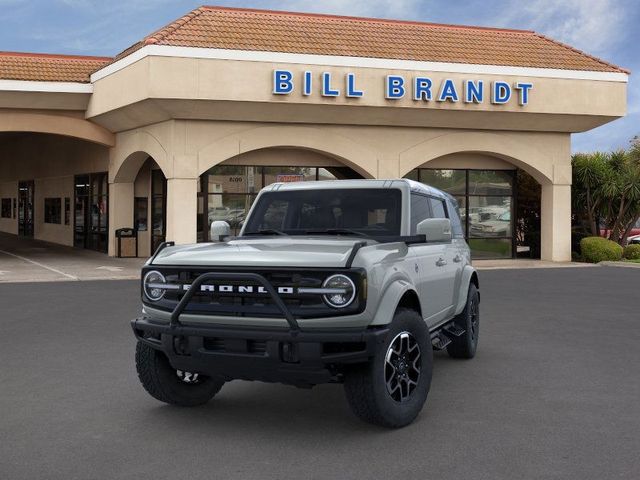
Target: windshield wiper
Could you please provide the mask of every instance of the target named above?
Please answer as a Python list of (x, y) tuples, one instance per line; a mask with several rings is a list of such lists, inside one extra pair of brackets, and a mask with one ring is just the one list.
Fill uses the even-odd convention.
[(350, 229), (344, 228), (330, 228), (323, 230), (306, 230), (305, 233), (308, 234), (318, 234), (341, 235), (353, 235), (367, 238), (371, 238), (370, 236), (362, 232)]
[(276, 229), (261, 229), (261, 230), (254, 232), (247, 232), (243, 235), (271, 235), (288, 236), (288, 234)]

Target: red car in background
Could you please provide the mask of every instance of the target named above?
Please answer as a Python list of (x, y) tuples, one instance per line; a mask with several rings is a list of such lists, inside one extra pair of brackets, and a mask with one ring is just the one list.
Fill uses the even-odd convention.
[[(635, 241), (636, 240), (640, 237), (640, 219), (634, 226), (631, 231), (628, 237), (628, 243), (640, 243), (639, 241), (637, 241), (632, 242), (632, 237), (636, 237)], [(600, 229), (600, 236), (607, 238), (609, 238), (608, 237), (610, 233), (610, 229)]]

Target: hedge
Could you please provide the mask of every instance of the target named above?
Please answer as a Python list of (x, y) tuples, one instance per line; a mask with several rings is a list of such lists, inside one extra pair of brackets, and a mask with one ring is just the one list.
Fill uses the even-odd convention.
[(622, 259), (623, 249), (620, 245), (613, 241), (600, 237), (586, 237), (581, 240), (580, 245), (583, 259), (587, 262), (592, 263), (597, 263), (603, 261), (618, 261)]
[(627, 245), (624, 249), (623, 254), (624, 258), (630, 260), (636, 260), (640, 259), (640, 244), (630, 244), (632, 245)]

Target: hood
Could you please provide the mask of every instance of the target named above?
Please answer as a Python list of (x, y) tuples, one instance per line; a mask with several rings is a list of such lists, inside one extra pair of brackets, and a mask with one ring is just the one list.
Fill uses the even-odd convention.
[(168, 247), (161, 251), (154, 261), (154, 265), (224, 266), (281, 267), (344, 267), (355, 243), (365, 240), (361, 238), (329, 237), (268, 237), (237, 239), (222, 243), (207, 243), (183, 246)]

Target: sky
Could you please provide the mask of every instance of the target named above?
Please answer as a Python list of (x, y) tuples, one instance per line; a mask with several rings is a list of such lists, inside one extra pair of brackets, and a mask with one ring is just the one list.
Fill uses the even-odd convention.
[[(627, 116), (588, 132), (573, 135), (573, 150), (577, 152), (626, 148), (631, 138), (640, 133), (640, 27), (640, 0), (394, 0), (328, 0), (324, 1), (280, 0), (266, 0), (238, 1), (212, 0), (209, 4), (400, 19), (446, 23), (526, 29), (532, 29), (632, 71), (629, 86)], [(0, 50), (113, 56), (145, 36), (206, 2), (183, 0), (0, 0)]]

